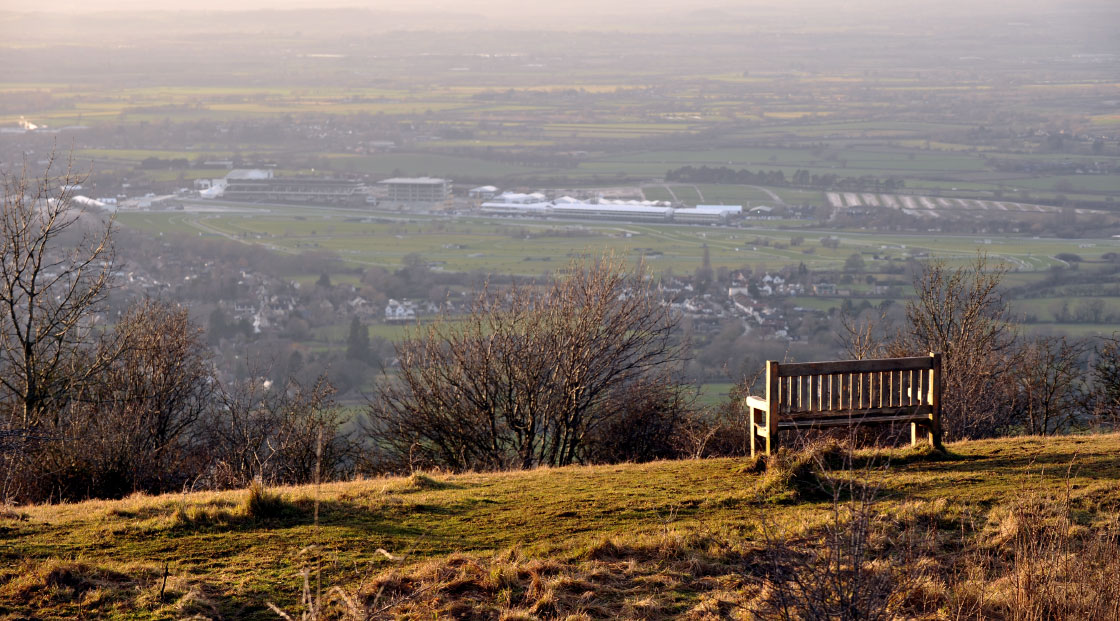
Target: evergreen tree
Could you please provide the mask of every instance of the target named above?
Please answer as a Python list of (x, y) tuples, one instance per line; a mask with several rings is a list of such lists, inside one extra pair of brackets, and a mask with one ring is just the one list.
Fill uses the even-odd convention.
[(367, 325), (363, 326), (357, 316), (353, 316), (351, 321), (348, 336), (346, 357), (350, 359), (366, 361), (370, 358), (370, 339)]

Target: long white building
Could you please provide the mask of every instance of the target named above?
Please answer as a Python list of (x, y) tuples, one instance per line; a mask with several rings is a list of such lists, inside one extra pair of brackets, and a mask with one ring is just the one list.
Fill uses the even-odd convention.
[(603, 219), (629, 221), (679, 222), (684, 223), (722, 223), (742, 214), (742, 206), (705, 205), (694, 208), (674, 208), (662, 201), (632, 201), (600, 200), (596, 202), (587, 202), (568, 197), (547, 201), (542, 194), (510, 194), (506, 193), (481, 205), (480, 211), (485, 214), (545, 217), (563, 217), (587, 219)]

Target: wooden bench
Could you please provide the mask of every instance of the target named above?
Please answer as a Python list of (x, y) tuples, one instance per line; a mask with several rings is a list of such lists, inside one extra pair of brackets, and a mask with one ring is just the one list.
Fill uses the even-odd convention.
[(769, 455), (778, 449), (780, 431), (854, 425), (911, 422), (911, 445), (917, 445), (922, 434), (934, 448), (941, 449), (941, 353), (918, 357), (799, 363), (767, 362), (765, 397), (746, 397), (745, 405), (750, 417), (751, 455), (756, 455), (756, 438), (765, 438), (765, 453)]

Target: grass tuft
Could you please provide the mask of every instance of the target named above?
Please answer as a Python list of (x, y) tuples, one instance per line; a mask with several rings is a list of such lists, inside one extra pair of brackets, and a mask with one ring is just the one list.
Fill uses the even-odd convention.
[(288, 516), (296, 510), (296, 506), (278, 493), (268, 490), (261, 479), (255, 479), (250, 485), (243, 506), (244, 513), (247, 517), (257, 520), (274, 520), (283, 518)]
[(772, 502), (788, 502), (825, 499), (832, 498), (835, 484), (829, 473), (840, 469), (851, 462), (851, 451), (837, 440), (827, 439), (809, 445), (798, 451), (783, 449), (766, 459), (766, 468), (757, 488), (762, 498)]
[(422, 472), (414, 472), (408, 479), (408, 484), (411, 489), (419, 491), (448, 489), (453, 486), (450, 483), (436, 479), (430, 475)]

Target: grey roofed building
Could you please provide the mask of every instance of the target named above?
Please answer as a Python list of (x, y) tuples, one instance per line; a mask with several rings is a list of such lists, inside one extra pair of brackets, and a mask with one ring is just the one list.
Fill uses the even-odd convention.
[(386, 189), (386, 201), (393, 203), (437, 203), (445, 201), (450, 197), (452, 181), (446, 179), (427, 177), (420, 177), (410, 178), (400, 177), (382, 180), (378, 183)]

